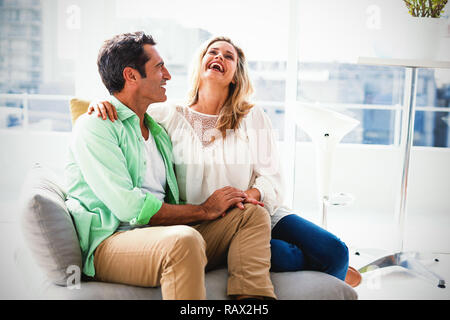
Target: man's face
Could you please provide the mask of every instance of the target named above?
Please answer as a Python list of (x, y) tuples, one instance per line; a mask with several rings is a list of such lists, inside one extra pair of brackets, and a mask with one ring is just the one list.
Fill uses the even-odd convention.
[(149, 99), (149, 103), (165, 102), (167, 99), (165, 86), (167, 81), (171, 79), (170, 74), (164, 65), (164, 62), (157, 51), (153, 45), (146, 44), (143, 49), (150, 58), (146, 63), (144, 67), (145, 68), (146, 76), (145, 78), (140, 77), (139, 86), (139, 94), (143, 97)]

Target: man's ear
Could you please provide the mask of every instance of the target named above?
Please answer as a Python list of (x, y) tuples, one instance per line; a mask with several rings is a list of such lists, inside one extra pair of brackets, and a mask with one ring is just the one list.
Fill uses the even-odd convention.
[(126, 82), (135, 82), (137, 79), (137, 70), (134, 69), (130, 67), (125, 67), (123, 71), (123, 78), (124, 78)]

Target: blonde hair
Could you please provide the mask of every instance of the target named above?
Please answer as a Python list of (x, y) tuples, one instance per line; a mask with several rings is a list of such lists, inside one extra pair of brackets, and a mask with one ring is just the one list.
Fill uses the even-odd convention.
[(200, 78), (202, 61), (209, 47), (214, 43), (220, 41), (225, 41), (232, 45), (235, 49), (238, 55), (237, 62), (237, 66), (234, 77), (234, 83), (230, 83), (229, 94), (223, 106), (220, 111), (216, 126), (216, 129), (219, 130), (224, 138), (226, 137), (226, 131), (231, 129), (234, 130), (238, 129), (243, 117), (247, 114), (254, 105), (248, 101), (254, 90), (248, 74), (248, 69), (245, 56), (241, 48), (236, 45), (227, 37), (219, 36), (206, 41), (200, 48), (194, 59), (193, 67), (191, 71), (191, 88), (188, 93), (187, 101), (187, 105), (190, 106), (197, 103), (200, 83)]

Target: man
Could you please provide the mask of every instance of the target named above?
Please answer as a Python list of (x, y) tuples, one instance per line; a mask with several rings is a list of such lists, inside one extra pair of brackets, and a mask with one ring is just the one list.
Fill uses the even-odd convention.
[(167, 133), (146, 112), (150, 104), (166, 101), (165, 84), (171, 77), (155, 47), (152, 37), (141, 32), (117, 35), (105, 42), (99, 53), (97, 64), (102, 80), (111, 95), (111, 102), (117, 110), (118, 122), (103, 121), (92, 115), (84, 114), (76, 122), (69, 151), (69, 162), (66, 168), (66, 175), (68, 194), (67, 206), (74, 219), (83, 255), (83, 272), (97, 280), (141, 286), (161, 286), (163, 299), (202, 299), (206, 297), (204, 279), (205, 267), (211, 268), (228, 260), (229, 277), (228, 294), (236, 298), (251, 297), (275, 297), (270, 277), (270, 219), (265, 209), (253, 204), (246, 204), (244, 210), (234, 207), (247, 199), (246, 193), (231, 187), (225, 187), (216, 191), (201, 205), (179, 204), (179, 194), (173, 167), (171, 143)]

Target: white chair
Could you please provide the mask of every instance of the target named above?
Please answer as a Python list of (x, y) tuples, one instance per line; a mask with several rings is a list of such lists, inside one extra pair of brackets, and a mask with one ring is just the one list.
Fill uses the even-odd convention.
[[(318, 179), (319, 195), (322, 200), (322, 228), (327, 229), (327, 210), (329, 205), (347, 205), (351, 203), (354, 198), (350, 195), (341, 193), (332, 195), (330, 190), (331, 188), (333, 165), (334, 153), (336, 147), (343, 137), (357, 126), (359, 121), (334, 111), (310, 104), (301, 104), (296, 106), (296, 122), (308, 135), (311, 139), (315, 147), (316, 161), (317, 164), (316, 169)], [(396, 266), (400, 266), (435, 283), (437, 282), (439, 288), (445, 288), (445, 280), (435, 273), (431, 271), (416, 260), (416, 254), (402, 251), (397, 253), (380, 258), (361, 268), (357, 271), (353, 268), (353, 275), (357, 278), (356, 274), (385, 267)]]
[(336, 147), (343, 137), (361, 123), (357, 120), (332, 110), (317, 106), (308, 104), (301, 104), (296, 106), (296, 122), (306, 133), (311, 139), (315, 147), (316, 167), (319, 196), (321, 200), (322, 210), (322, 228), (327, 229), (327, 210), (330, 205), (349, 205), (353, 200), (352, 196), (344, 193), (332, 194), (331, 187), (334, 155)]

